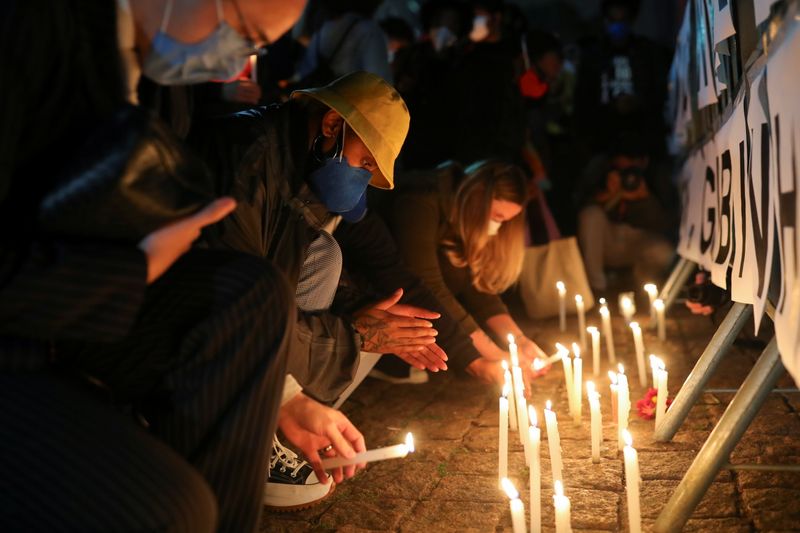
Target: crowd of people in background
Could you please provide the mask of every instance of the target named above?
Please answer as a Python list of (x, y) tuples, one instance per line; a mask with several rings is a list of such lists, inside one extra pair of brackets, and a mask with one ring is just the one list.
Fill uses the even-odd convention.
[(614, 291), (615, 269), (631, 269), (637, 282), (658, 280), (673, 260), (677, 213), (663, 112), (669, 51), (633, 31), (639, 0), (604, 0), (596, 30), (569, 42), (504, 0), (427, 0), (409, 17), (386, 14), (378, 0), (107, 0), (94, 2), (11, 0), (1, 7), (0, 42), (7, 52), (0, 76), (0, 381), (4, 498), (0, 512), (1, 530), (82, 530), (255, 531), (262, 506), (287, 512), (315, 504), (364, 464), (324, 471), (321, 457), (351, 456), (366, 449), (363, 436), (338, 408), (367, 374), (396, 383), (423, 383), (430, 372), (451, 371), (493, 384), (502, 382), (506, 333), (514, 334), (531, 381), (530, 362), (546, 355), (513, 319), (508, 306), (527, 248), (576, 234), (595, 297)]

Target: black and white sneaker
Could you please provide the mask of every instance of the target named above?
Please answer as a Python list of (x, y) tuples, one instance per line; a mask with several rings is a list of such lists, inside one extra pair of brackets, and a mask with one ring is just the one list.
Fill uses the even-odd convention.
[(331, 479), (327, 485), (320, 483), (310, 464), (306, 461), (302, 460), (291, 450), (281, 444), (278, 439), (274, 437), (272, 455), (270, 461), (270, 468), (264, 494), (264, 504), (269, 510), (277, 512), (294, 512), (310, 507), (322, 500), (332, 493), (335, 485)]

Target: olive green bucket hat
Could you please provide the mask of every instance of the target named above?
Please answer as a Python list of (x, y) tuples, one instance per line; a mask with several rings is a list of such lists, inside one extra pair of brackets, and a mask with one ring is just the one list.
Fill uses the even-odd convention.
[(366, 72), (353, 72), (342, 77), (323, 87), (298, 90), (291, 94), (291, 98), (312, 97), (338, 113), (361, 139), (376, 160), (378, 168), (373, 174), (370, 184), (381, 189), (392, 189), (394, 185), (394, 163), (400, 152), (409, 128), (410, 118), (407, 106), (398, 92), (389, 84), (379, 76)]

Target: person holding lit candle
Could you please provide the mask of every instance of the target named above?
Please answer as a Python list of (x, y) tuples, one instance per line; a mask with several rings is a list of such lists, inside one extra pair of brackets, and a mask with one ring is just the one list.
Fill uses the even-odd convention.
[(351, 457), (335, 457), (322, 459), (321, 464), (324, 469), (333, 469), (350, 465), (357, 465), (364, 467), (366, 463), (406, 457), (409, 453), (415, 451), (413, 437), (411, 433), (407, 433), (405, 439), (404, 443), (392, 446), (364, 451), (356, 454)]
[(456, 164), (441, 166), (428, 178), (437, 186), (426, 188), (409, 188), (395, 200), (392, 229), (406, 266), (429, 287), (447, 312), (461, 324), (482, 356), (471, 363), (466, 371), (492, 381), (499, 381), (503, 376), (493, 369), (498, 361), (509, 358), (505, 343), (499, 347), (492, 339), (492, 334), (504, 340), (509, 333), (514, 335), (525, 380), (531, 377), (531, 365), (536, 357), (543, 359), (547, 357), (535, 342), (526, 336), (506, 307), (499, 295), (517, 281), (522, 268), (525, 229), (524, 206), (527, 200), (527, 178), (519, 167), (496, 161), (483, 161), (465, 169)]

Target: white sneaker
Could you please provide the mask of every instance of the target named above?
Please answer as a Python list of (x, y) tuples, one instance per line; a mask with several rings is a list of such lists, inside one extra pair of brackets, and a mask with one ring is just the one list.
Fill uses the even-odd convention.
[(291, 450), (282, 445), (276, 437), (274, 437), (269, 471), (264, 494), (264, 504), (269, 510), (277, 512), (292, 512), (301, 510), (312, 506), (325, 498), (334, 491), (334, 484), (332, 480), (327, 485), (320, 483), (310, 464), (306, 461), (302, 460)]
[(422, 370), (408, 366), (409, 371), (407, 375), (397, 375), (389, 374), (377, 369), (373, 369), (368, 376), (395, 384), (420, 384), (427, 383), (429, 380), (428, 371)]

